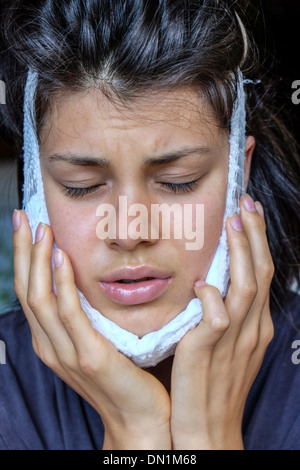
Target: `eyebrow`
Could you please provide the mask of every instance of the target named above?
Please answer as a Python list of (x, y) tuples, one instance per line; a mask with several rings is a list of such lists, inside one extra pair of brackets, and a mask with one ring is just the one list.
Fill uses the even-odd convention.
[[(186, 147), (173, 151), (168, 152), (157, 157), (147, 158), (144, 162), (145, 166), (150, 167), (158, 165), (164, 165), (177, 160), (186, 156), (198, 153), (199, 154), (207, 154), (212, 150), (208, 147), (202, 146), (196, 147)], [(110, 166), (110, 161), (106, 158), (100, 157), (82, 156), (70, 153), (65, 154), (53, 154), (48, 157), (51, 162), (60, 161), (68, 163), (72, 165), (88, 167), (107, 168)]]
[(53, 154), (48, 157), (51, 162), (61, 161), (64, 162), (77, 166), (85, 166), (93, 167), (106, 168), (110, 166), (110, 163), (108, 159), (97, 157), (92, 157), (88, 156), (86, 157), (77, 155), (70, 153), (66, 154)]
[(145, 161), (145, 165), (147, 166), (151, 166), (162, 165), (175, 161), (186, 156), (187, 156), (198, 153), (199, 154), (205, 154), (209, 153), (211, 149), (208, 147), (201, 146), (199, 147), (187, 147), (179, 149), (178, 150), (169, 152), (160, 156), (154, 158), (150, 158)]

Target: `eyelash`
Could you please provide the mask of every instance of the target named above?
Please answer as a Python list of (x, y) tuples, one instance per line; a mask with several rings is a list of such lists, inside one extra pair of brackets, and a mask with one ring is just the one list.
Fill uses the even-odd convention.
[(78, 188), (63, 186), (65, 192), (67, 196), (75, 199), (86, 195), (94, 192), (102, 186), (104, 185), (95, 185), (93, 186), (82, 188)]
[(169, 189), (175, 194), (180, 193), (178, 192), (184, 193), (188, 193), (194, 190), (196, 186), (197, 186), (200, 179), (199, 177), (198, 179), (190, 182), (182, 183), (159, 182), (159, 184)]
[[(200, 178), (191, 182), (181, 183), (157, 182), (158, 184), (171, 190), (174, 194), (181, 193), (188, 193), (194, 190), (198, 183), (200, 179)], [(67, 196), (75, 199), (86, 195), (94, 192), (104, 184), (100, 185), (95, 185), (90, 187), (82, 188), (77, 188), (64, 186), (64, 190)]]

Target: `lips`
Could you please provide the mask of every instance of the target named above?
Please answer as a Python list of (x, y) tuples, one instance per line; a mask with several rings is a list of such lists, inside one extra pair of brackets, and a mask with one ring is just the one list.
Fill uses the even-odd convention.
[(118, 303), (124, 305), (136, 305), (152, 301), (161, 295), (166, 289), (173, 277), (169, 274), (157, 269), (145, 266), (140, 267), (125, 267), (111, 273), (103, 277), (99, 284), (109, 298)]
[(147, 281), (154, 279), (155, 278), (150, 277), (146, 277), (144, 278), (132, 280), (128, 279), (122, 279), (116, 282), (121, 283), (128, 284), (140, 282)]

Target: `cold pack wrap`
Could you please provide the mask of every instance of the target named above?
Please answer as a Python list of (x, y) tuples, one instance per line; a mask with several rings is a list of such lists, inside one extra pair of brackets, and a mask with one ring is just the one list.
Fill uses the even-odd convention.
[[(195, 298), (190, 301), (185, 310), (180, 313), (172, 320), (160, 329), (149, 333), (140, 338), (136, 335), (121, 328), (92, 307), (82, 293), (77, 289), (82, 308), (88, 317), (93, 327), (113, 343), (116, 348), (142, 368), (153, 366), (174, 353), (177, 344), (186, 332), (195, 327), (202, 320), (202, 308), (201, 301)], [(226, 296), (230, 280), (229, 263), (229, 253), (225, 225), (226, 219), (235, 212), (239, 212), (238, 202), (244, 191), (245, 127), (246, 116), (245, 107), (245, 97), (242, 74), (239, 72), (237, 95), (231, 120), (229, 167), (226, 204), (221, 235), (218, 246), (206, 278), (207, 283), (218, 288), (223, 298)], [(27, 215), (34, 239), (36, 229), (40, 221), (50, 225), (44, 194), (42, 175), (40, 167), (39, 148), (36, 132), (35, 111), (35, 92), (38, 78), (36, 72), (29, 69), (25, 90), (24, 103), (24, 144), (23, 148), (24, 164), (23, 208)]]

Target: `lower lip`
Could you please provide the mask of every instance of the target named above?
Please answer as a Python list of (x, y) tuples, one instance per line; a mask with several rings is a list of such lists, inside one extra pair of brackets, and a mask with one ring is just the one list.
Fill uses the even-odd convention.
[(108, 297), (119, 304), (126, 305), (136, 305), (152, 301), (161, 295), (171, 281), (171, 278), (162, 279), (160, 278), (155, 278), (153, 279), (129, 284), (114, 282), (104, 282), (102, 281), (99, 283)]

